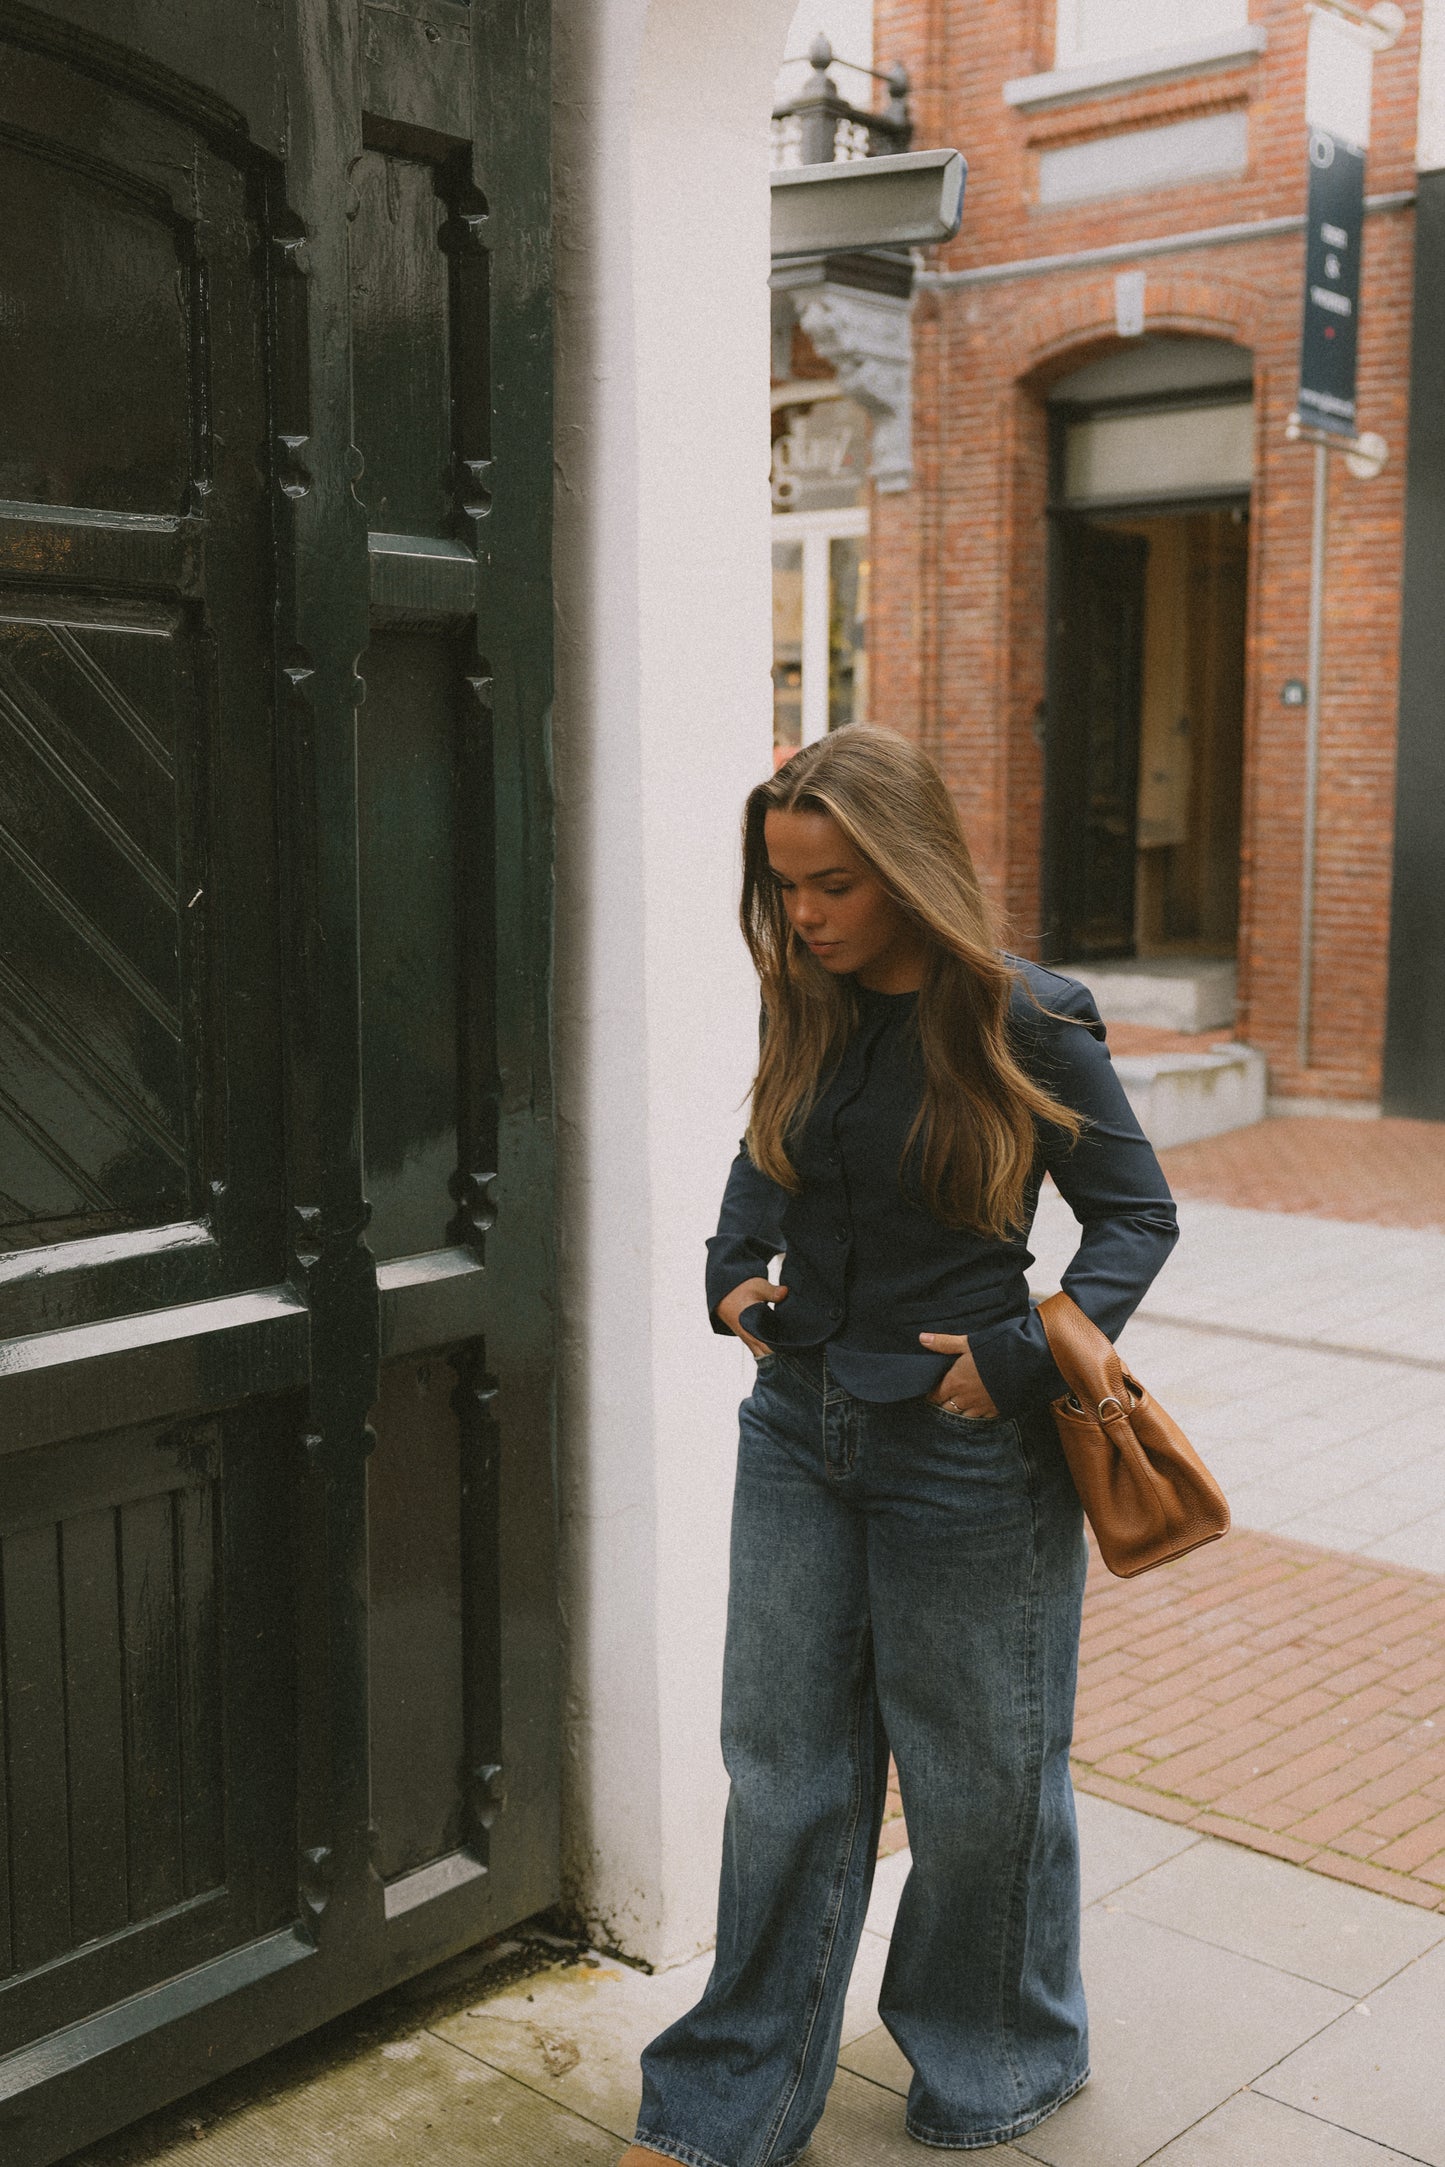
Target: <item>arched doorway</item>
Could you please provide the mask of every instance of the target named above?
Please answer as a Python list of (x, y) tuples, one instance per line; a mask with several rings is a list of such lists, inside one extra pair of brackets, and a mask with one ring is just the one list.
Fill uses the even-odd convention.
[(1058, 960), (1233, 961), (1238, 924), (1248, 537), (1254, 427), (1251, 354), (1226, 342), (1162, 336), (1141, 339), (1058, 378), (1049, 390), (1050, 474), (1049, 679), (1043, 889), (1049, 953)]

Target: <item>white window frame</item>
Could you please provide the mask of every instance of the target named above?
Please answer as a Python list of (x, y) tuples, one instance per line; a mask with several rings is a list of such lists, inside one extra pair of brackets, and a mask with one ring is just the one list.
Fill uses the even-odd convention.
[(869, 531), (868, 507), (861, 505), (772, 514), (771, 535), (773, 543), (802, 543), (801, 738), (801, 744), (809, 744), (829, 734), (830, 544), (837, 538), (867, 538)]

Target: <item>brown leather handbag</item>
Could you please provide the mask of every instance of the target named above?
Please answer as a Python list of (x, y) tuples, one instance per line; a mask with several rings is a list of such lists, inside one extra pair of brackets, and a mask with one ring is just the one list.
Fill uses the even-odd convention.
[(1063, 1291), (1045, 1298), (1038, 1308), (1054, 1360), (1071, 1390), (1050, 1404), (1065, 1456), (1106, 1567), (1118, 1577), (1132, 1577), (1226, 1534), (1231, 1522), (1225, 1496), (1178, 1426), (1124, 1367), (1111, 1341)]

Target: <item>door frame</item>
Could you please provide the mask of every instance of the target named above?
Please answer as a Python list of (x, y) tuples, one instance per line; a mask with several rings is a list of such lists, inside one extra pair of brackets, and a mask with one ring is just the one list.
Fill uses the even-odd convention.
[(1239, 506), (1252, 513), (1252, 493), (1234, 487), (1167, 499), (1130, 497), (1081, 504), (1065, 502), (1061, 498), (1063, 430), (1072, 413), (1066, 408), (1051, 411), (1050, 500), (1046, 506), (1046, 606), (1044, 636), (1044, 786), (1040, 836), (1041, 958), (1055, 964), (1076, 960), (1065, 940), (1068, 848), (1066, 826), (1070, 811), (1068, 748), (1061, 743), (1062, 719), (1066, 711), (1060, 688), (1061, 653), (1059, 599), (1062, 589), (1062, 556), (1070, 526), (1106, 520), (1178, 516)]
[(771, 544), (797, 543), (801, 549), (802, 605), (800, 746), (827, 736), (829, 727), (831, 586), (831, 543), (836, 539), (868, 539), (871, 521), (867, 505), (858, 505), (771, 514), (770, 534)]

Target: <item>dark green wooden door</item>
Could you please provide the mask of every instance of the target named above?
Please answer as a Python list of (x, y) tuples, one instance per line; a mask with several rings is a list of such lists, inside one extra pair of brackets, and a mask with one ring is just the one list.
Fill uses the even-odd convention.
[(1138, 776), (1147, 541), (1141, 536), (1115, 532), (1066, 515), (1056, 515), (1050, 587), (1051, 627), (1044, 900), (1051, 956), (1057, 961), (1126, 956), (1134, 954)]
[(554, 1899), (557, 1888), (557, 1687), (550, 1437), (551, 1151), (546, 1019), (550, 863), (545, 734), (550, 665), (546, 39), (541, 0), (252, 0), (75, 0), (42, 9), (0, 3), (0, 1290), (0, 2158), (35, 2167)]

